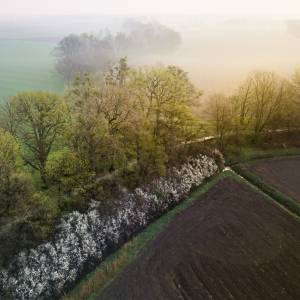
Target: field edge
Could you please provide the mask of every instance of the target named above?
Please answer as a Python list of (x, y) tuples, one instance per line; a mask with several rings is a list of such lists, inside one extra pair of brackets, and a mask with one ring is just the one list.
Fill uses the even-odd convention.
[[(240, 183), (245, 184), (259, 193), (265, 196), (266, 199), (289, 213), (294, 217), (300, 218), (300, 206), (292, 199), (265, 183), (262, 179), (251, 172), (242, 167), (245, 163), (240, 163), (231, 167), (232, 169), (227, 169), (215, 176), (209, 179), (205, 184), (200, 186), (190, 193), (189, 197), (152, 223), (130, 241), (125, 244), (118, 250), (103, 261), (100, 266), (80, 280), (73, 290), (63, 296), (61, 300), (95, 300), (98, 295), (107, 287), (124, 268), (136, 258), (145, 245), (158, 235), (170, 222), (175, 216), (186, 209), (201, 196), (223, 179), (230, 178)], [(256, 161), (252, 159), (250, 163)], [(267, 160), (266, 158), (258, 160)]]
[(140, 233), (130, 241), (124, 244), (121, 248), (111, 255), (109, 256), (93, 271), (80, 280), (73, 290), (66, 294), (60, 299), (65, 300), (95, 300), (101, 291), (111, 283), (114, 279), (129, 263), (133, 261), (148, 242), (150, 241), (165, 228), (175, 216), (186, 209), (203, 194), (207, 192), (211, 188), (226, 177), (233, 177), (232, 172), (227, 170), (220, 173), (207, 180), (207, 182), (201, 185), (189, 194), (188, 198), (181, 202), (168, 212), (153, 222)]
[[(249, 165), (258, 161), (258, 160), (252, 160), (252, 161), (245, 163), (238, 164), (231, 167), (235, 172), (243, 178), (244, 178), (246, 182), (250, 183), (265, 194), (274, 201), (275, 201), (281, 206), (288, 210), (289, 212), (298, 217), (300, 217), (300, 206), (295, 200), (281, 192), (273, 186), (269, 184), (259, 176), (248, 170), (247, 171), (246, 165)], [(258, 159), (261, 161), (269, 161), (277, 158), (272, 158), (270, 159)]]

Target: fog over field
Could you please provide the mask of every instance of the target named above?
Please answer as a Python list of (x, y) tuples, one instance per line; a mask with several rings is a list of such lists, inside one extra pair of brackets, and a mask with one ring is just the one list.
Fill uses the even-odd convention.
[[(181, 19), (182, 23), (176, 26), (176, 22), (174, 19), (173, 28), (181, 33), (183, 40), (182, 45), (178, 51), (172, 55), (160, 59), (165, 63), (175, 64), (179, 65), (189, 72), (194, 82), (207, 93), (222, 92), (229, 92), (250, 72), (254, 70), (271, 70), (286, 75), (293, 71), (300, 66), (300, 59), (299, 55), (300, 45), (300, 24), (297, 20), (292, 22), (284, 17), (271, 17), (265, 16), (255, 17), (251, 16), (247, 17), (194, 16)], [(152, 58), (153, 62), (161, 58)]]
[(85, 300), (93, 298), (106, 300), (189, 299), (300, 299), (300, 230), (300, 175), (300, 0), (72, 0), (0, 0), (0, 299), (29, 300)]
[(0, 17), (0, 97), (7, 96), (24, 89), (46, 89), (58, 92), (63, 92), (63, 83), (55, 71), (52, 50), (62, 38), (72, 33), (92, 33), (96, 35), (108, 29), (113, 34), (124, 30), (123, 24), (129, 20), (136, 20), (142, 22), (158, 22), (180, 33), (182, 40), (180, 47), (175, 52), (158, 55), (147, 54), (142, 56), (128, 55), (128, 60), (130, 65), (167, 64), (175, 64), (188, 71), (193, 81), (206, 95), (217, 92), (229, 92), (253, 70), (272, 70), (284, 75), (288, 75), (300, 66), (300, 18), (295, 17), (274, 15), (245, 16), (223, 15), (152, 15), (148, 16), (136, 15), (63, 15), (59, 16), (30, 16), (22, 17), (4, 16)]

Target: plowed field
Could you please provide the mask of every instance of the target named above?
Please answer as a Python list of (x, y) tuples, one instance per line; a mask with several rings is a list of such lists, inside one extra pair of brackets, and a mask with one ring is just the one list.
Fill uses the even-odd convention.
[(136, 260), (126, 267), (108, 287), (96, 299), (133, 300), (218, 299), (222, 300), (229, 299), (254, 299), (258, 300), (285, 299), (300, 299), (300, 221), (268, 199), (245, 184), (238, 183), (232, 179), (224, 179), (202, 196), (190, 207), (174, 218), (167, 228), (153, 240), (147, 244)]
[(300, 203), (300, 157), (296, 157), (292, 158), (284, 158), (273, 160), (268, 160), (260, 162), (253, 164), (248, 169), (253, 172), (260, 177), (267, 183), (278, 189), (280, 191), (291, 197), (295, 200)]

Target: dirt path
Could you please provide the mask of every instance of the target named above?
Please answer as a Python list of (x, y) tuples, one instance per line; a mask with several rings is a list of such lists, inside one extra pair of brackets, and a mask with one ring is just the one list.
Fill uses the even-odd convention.
[(168, 227), (146, 246), (137, 259), (132, 263), (99, 295), (97, 299), (132, 300), (218, 299), (222, 300), (231, 299), (241, 300), (246, 299), (260, 300), (285, 299), (300, 299), (300, 221), (244, 184), (240, 184), (231, 179), (224, 179), (205, 194), (189, 208), (174, 218)]
[(268, 160), (251, 165), (248, 169), (256, 174), (262, 178), (266, 183), (270, 184), (282, 192), (286, 194), (294, 199), (300, 203), (300, 157), (296, 157), (294, 158), (282, 158), (274, 160)]

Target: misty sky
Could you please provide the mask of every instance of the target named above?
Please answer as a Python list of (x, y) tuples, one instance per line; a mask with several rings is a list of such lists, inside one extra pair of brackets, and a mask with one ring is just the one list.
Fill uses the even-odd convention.
[(81, 13), (126, 14), (155, 14), (159, 13), (194, 14), (208, 13), (227, 14), (300, 14), (300, 0), (104, 0), (13, 0), (0, 0), (0, 14), (4, 15), (9, 14), (18, 15), (41, 14), (77, 14)]

